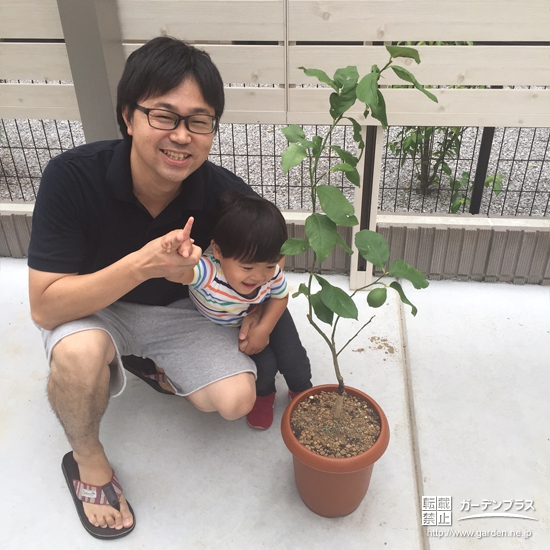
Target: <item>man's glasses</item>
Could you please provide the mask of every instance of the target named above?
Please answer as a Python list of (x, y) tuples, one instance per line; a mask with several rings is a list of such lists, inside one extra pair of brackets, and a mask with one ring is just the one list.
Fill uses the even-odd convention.
[(182, 120), (186, 128), (189, 132), (199, 134), (209, 134), (214, 132), (217, 128), (218, 120), (216, 116), (201, 114), (182, 116), (174, 112), (167, 110), (154, 108), (150, 109), (136, 104), (137, 109), (147, 115), (149, 125), (155, 129), (166, 130), (175, 130)]

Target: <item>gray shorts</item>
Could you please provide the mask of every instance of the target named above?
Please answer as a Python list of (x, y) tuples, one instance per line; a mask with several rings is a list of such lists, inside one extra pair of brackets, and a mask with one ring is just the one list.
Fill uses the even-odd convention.
[(115, 346), (117, 356), (111, 365), (110, 394), (114, 396), (121, 394), (126, 384), (126, 375), (120, 356), (129, 355), (150, 358), (163, 369), (178, 395), (185, 396), (219, 380), (244, 372), (256, 373), (255, 363), (238, 349), (238, 328), (217, 325), (197, 311), (188, 297), (165, 307), (143, 305), (120, 301), (90, 316), (63, 324), (51, 331), (41, 329), (49, 363), (53, 348), (62, 338), (84, 330), (101, 329), (109, 334)]

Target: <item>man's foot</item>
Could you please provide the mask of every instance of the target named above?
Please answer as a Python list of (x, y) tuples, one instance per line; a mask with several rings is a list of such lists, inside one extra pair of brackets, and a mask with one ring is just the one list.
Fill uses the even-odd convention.
[[(89, 521), (95, 526), (104, 528), (109, 527), (117, 529), (121, 529), (124, 527), (130, 527), (133, 523), (133, 518), (129, 510), (124, 496), (120, 495), (119, 499), (120, 507), (120, 511), (115, 510), (113, 507), (107, 504), (91, 504), (83, 501), (84, 510)], [(105, 456), (98, 459), (90, 461), (77, 460), (81, 481), (91, 485), (102, 486), (111, 481), (113, 475), (113, 471)]]
[[(91, 535), (100, 538), (117, 538), (128, 534), (134, 527), (134, 516), (133, 511), (122, 494), (122, 490), (105, 456), (99, 456), (92, 459), (80, 459), (80, 464), (76, 462), (73, 453), (69, 453), (63, 459), (62, 468), (82, 523)], [(86, 502), (81, 499), (97, 502)]]
[(267, 429), (272, 425), (273, 419), (274, 402), (276, 393), (275, 392), (266, 396), (257, 396), (255, 403), (251, 411), (248, 413), (247, 418), (248, 425), (253, 428), (263, 430)]

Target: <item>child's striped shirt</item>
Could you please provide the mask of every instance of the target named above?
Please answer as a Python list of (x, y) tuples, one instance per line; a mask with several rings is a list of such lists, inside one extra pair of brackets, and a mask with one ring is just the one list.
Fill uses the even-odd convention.
[(219, 324), (230, 326), (240, 326), (244, 317), (256, 308), (258, 304), (268, 301), (271, 297), (280, 299), (285, 297), (288, 293), (287, 283), (282, 270), (278, 265), (272, 279), (258, 289), (254, 297), (248, 298), (238, 293), (227, 283), (220, 264), (212, 255), (207, 254), (201, 257), (194, 269), (194, 276), (192, 281), (189, 285), (189, 294), (198, 310), (208, 318)]

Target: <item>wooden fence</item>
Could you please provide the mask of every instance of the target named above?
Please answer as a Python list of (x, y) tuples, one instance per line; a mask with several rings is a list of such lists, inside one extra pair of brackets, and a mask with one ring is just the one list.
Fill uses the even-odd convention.
[[(393, 125), (436, 125), (522, 127), (550, 127), (550, 0), (347, 0), (325, 1), (291, 0), (51, 0), (3, 0), (0, 15), (0, 78), (11, 82), (0, 83), (0, 118), (62, 119), (81, 120), (88, 141), (117, 136), (114, 108), (116, 84), (126, 56), (143, 42), (162, 33), (191, 41), (211, 53), (226, 82), (246, 85), (226, 87), (227, 106), (222, 123), (328, 123), (326, 109), (328, 89), (300, 86), (313, 83), (297, 67), (305, 66), (323, 69), (330, 74), (339, 66), (356, 65), (362, 75), (375, 63), (382, 66), (388, 57), (383, 44), (398, 41), (474, 41), (474, 46), (419, 46), (422, 64), (412, 69), (422, 84), (439, 87), (433, 91), (440, 101), (436, 105), (413, 89), (393, 88), (385, 90), (389, 122)], [(365, 187), (372, 194), (367, 201), (357, 196), (357, 210), (370, 203), (370, 215), (363, 216), (366, 226), (376, 227), (377, 169), (373, 184)], [(373, 136), (376, 143), (374, 165), (381, 166), (381, 133), (379, 129)], [(352, 265), (352, 285), (361, 284), (369, 274)], [(389, 86), (403, 83), (389, 73), (383, 84)], [(36, 84), (29, 80), (62, 81), (58, 84)], [(538, 281), (547, 284), (549, 272)], [(543, 259), (548, 268), (550, 250)], [(404, 60), (403, 65), (408, 67), (412, 60)], [(463, 217), (465, 228), (469, 217)], [(542, 231), (550, 229), (542, 223)]]

